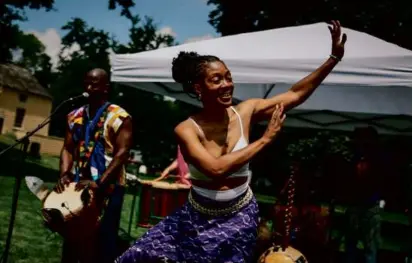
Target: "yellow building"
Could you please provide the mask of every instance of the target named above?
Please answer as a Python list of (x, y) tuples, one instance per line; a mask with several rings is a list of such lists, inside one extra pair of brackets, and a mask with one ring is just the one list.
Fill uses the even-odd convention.
[[(52, 97), (45, 88), (40, 85), (36, 79), (32, 76), (28, 70), (19, 67), (11, 64), (2, 64), (0, 67), (0, 134), (14, 134), (17, 138), (21, 138), (29, 131), (33, 130), (47, 118), (51, 112), (52, 106)], [(55, 155), (59, 154), (63, 144), (63, 138), (52, 137), (48, 135), (49, 125), (47, 125), (39, 131), (29, 140), (40, 144), (40, 152)]]

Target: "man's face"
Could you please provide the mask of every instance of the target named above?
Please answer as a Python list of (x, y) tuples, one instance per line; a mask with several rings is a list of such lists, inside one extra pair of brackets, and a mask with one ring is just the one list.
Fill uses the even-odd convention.
[(93, 70), (87, 73), (84, 83), (85, 90), (89, 95), (89, 99), (91, 102), (93, 101), (105, 99), (108, 93), (108, 83), (107, 76), (102, 72), (94, 70)]

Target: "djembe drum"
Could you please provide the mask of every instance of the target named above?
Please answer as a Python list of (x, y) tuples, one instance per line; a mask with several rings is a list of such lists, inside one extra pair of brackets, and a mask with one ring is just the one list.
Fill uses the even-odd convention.
[(190, 186), (182, 184), (176, 183), (170, 183), (162, 181), (158, 181), (142, 180), (139, 179), (142, 189), (140, 199), (140, 208), (138, 221), (138, 225), (142, 227), (149, 227), (151, 226), (150, 222), (152, 217), (159, 219), (167, 216), (184, 204), (186, 202), (189, 192)]
[(26, 177), (26, 183), (30, 191), (37, 196), (42, 203), (42, 214), (45, 225), (51, 230), (60, 234), (70, 245), (73, 249), (80, 263), (95, 262), (97, 256), (96, 251), (96, 247), (98, 235), (97, 234), (100, 214), (103, 203), (98, 202), (95, 193), (91, 190), (87, 188), (79, 191), (74, 190), (76, 183), (70, 183), (60, 194), (54, 191), (50, 191), (41, 179), (36, 177)]
[(293, 215), (293, 208), (295, 189), (295, 185), (294, 174), (295, 170), (292, 168), (288, 183), (288, 191), (287, 208), (285, 211), (285, 215), (284, 220), (285, 230), (282, 245), (276, 245), (274, 244), (261, 255), (257, 263), (308, 263), (307, 259), (304, 256), (301, 252), (294, 248), (289, 245), (290, 237), (291, 223)]
[(74, 190), (76, 183), (70, 183), (64, 190), (63, 192), (59, 193), (52, 191), (46, 194), (42, 202), (42, 213), (45, 224), (47, 227), (63, 236), (67, 240), (75, 242), (89, 237), (95, 234), (98, 228), (101, 209), (96, 202), (94, 192), (87, 188), (79, 191)]
[(151, 204), (152, 202), (152, 194), (151, 192), (152, 186), (150, 181), (148, 181), (137, 179), (140, 184), (141, 192), (140, 190), (139, 203), (139, 211), (138, 221), (137, 225), (141, 227), (150, 227)]
[(280, 246), (272, 246), (261, 256), (258, 262), (259, 263), (308, 263), (306, 259), (302, 254), (301, 252), (289, 246), (285, 250)]

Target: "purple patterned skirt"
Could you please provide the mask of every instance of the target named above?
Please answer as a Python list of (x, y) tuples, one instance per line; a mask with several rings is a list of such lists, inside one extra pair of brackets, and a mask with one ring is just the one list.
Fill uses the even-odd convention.
[[(201, 213), (194, 209), (189, 202), (152, 228), (121, 256), (114, 263), (128, 263), (137, 262), (148, 263), (155, 262), (204, 263), (229, 263), (239, 263), (250, 262), (252, 258), (257, 236), (258, 214), (258, 206), (254, 197), (250, 201), (240, 209), (228, 215), (214, 217)], [(208, 199), (201, 196), (192, 191), (192, 197), (199, 204), (207, 208), (220, 208), (231, 207), (246, 194), (228, 202), (219, 202)]]

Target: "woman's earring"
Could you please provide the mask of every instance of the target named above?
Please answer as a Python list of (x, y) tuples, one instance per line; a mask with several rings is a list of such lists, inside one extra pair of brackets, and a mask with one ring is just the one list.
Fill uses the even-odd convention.
[(198, 97), (197, 97), (200, 102), (201, 100), (201, 94), (198, 94)]

